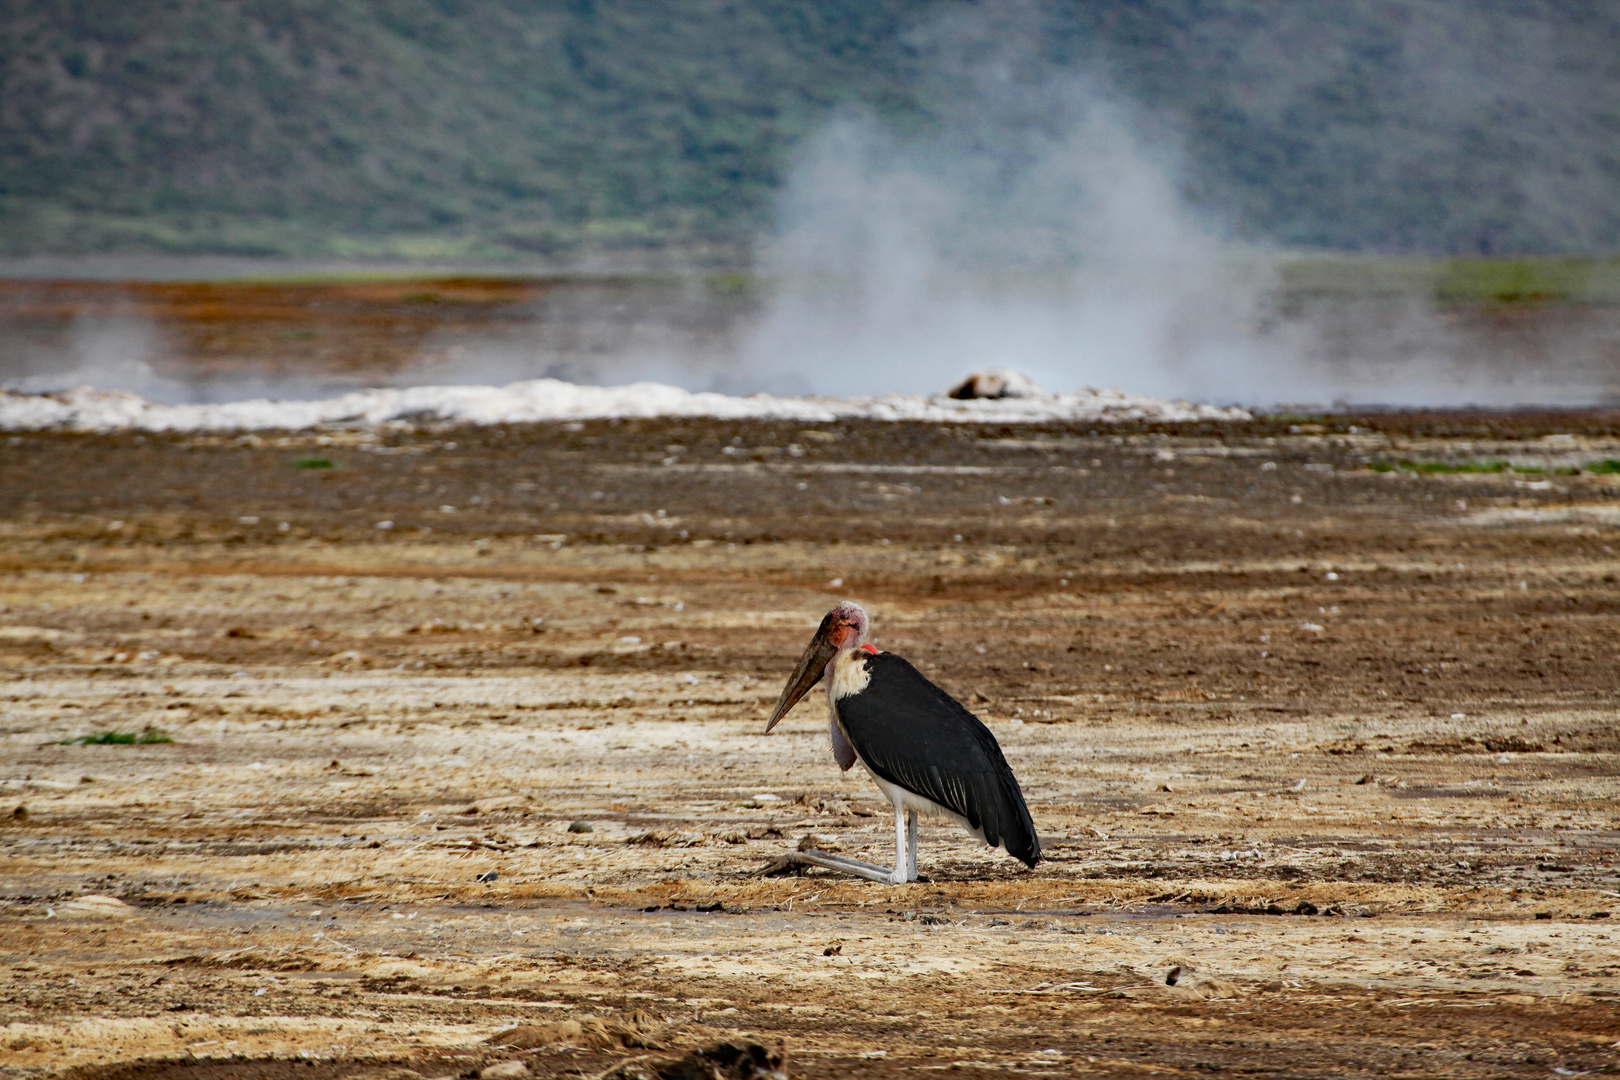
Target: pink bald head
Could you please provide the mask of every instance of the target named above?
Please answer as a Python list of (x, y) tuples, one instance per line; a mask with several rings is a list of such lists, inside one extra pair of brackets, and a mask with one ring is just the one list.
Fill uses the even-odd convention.
[(824, 619), (820, 630), (838, 649), (853, 648), (864, 643), (868, 635), (869, 618), (861, 606), (845, 600), (833, 608)]
[(823, 675), (829, 662), (840, 652), (858, 647), (865, 642), (869, 624), (868, 616), (858, 604), (846, 601), (836, 606), (825, 616), (784, 688), (766, 726), (767, 733)]

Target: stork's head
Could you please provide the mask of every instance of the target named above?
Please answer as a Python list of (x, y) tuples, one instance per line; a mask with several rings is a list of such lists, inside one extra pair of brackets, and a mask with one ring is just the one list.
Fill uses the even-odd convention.
[(869, 621), (863, 609), (855, 603), (846, 601), (839, 604), (825, 616), (787, 683), (767, 723), (766, 732), (770, 731), (779, 721), (822, 677), (828, 663), (838, 652), (859, 647), (866, 639)]

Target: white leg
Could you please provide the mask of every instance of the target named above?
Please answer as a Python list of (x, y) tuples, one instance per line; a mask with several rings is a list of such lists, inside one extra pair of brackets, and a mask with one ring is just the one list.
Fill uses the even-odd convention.
[(784, 856), (765, 872), (774, 873), (789, 865), (814, 866), (890, 884), (899, 884), (916, 881), (918, 877), (917, 866), (917, 814), (895, 803), (895, 860), (892, 870), (859, 860), (814, 849), (794, 852)]
[(894, 867), (891, 877), (891, 883), (905, 883), (911, 879), (907, 876), (908, 856), (907, 833), (907, 813), (901, 803), (894, 803), (895, 816), (895, 835), (896, 851)]
[(880, 883), (893, 883), (893, 873), (890, 869), (850, 858), (821, 851), (816, 848), (801, 852), (793, 852), (783, 858), (784, 863), (791, 865), (814, 866), (850, 874)]
[(918, 869), (917, 865), (918, 853), (918, 818), (915, 809), (907, 812), (907, 857), (906, 861), (907, 881), (914, 882), (918, 880)]

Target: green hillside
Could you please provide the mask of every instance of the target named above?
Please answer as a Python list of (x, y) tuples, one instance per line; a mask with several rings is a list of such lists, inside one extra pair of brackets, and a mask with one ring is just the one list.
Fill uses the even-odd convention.
[(555, 256), (617, 250), (708, 262), (738, 262), (762, 227), (797, 144), (838, 108), (866, 110), (908, 127), (931, 123), (971, 46), (940, 49), (941, 24), (967, 39), (1023, 41), (1020, 78), (1098, 72), (1144, 107), (1185, 146), (1187, 192), (1243, 233), (1307, 247), (1418, 253), (1584, 252), (1620, 249), (1620, 5), (1579, 0), (1338, 0), (1093, 0), (1062, 5), (949, 3), (939, 0), (349, 0), (6, 0), (0, 3), (0, 252), (153, 251), (420, 257)]

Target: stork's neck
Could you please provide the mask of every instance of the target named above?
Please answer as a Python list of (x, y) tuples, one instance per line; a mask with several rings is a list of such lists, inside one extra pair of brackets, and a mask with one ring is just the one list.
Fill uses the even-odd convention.
[[(863, 641), (864, 635), (855, 636), (852, 628), (848, 628), (851, 632), (824, 668), (824, 677), (830, 690), (840, 671), (847, 669), (853, 659), (862, 659), (866, 656), (875, 655), (881, 651), (877, 647)], [(864, 671), (865, 664), (855, 665)], [(866, 685), (863, 678), (862, 686)]]
[(836, 711), (836, 704), (839, 700), (864, 691), (869, 683), (871, 676), (867, 662), (868, 657), (877, 651), (869, 646), (840, 649), (829, 662), (825, 670), (825, 677), (828, 689), (829, 703)]

